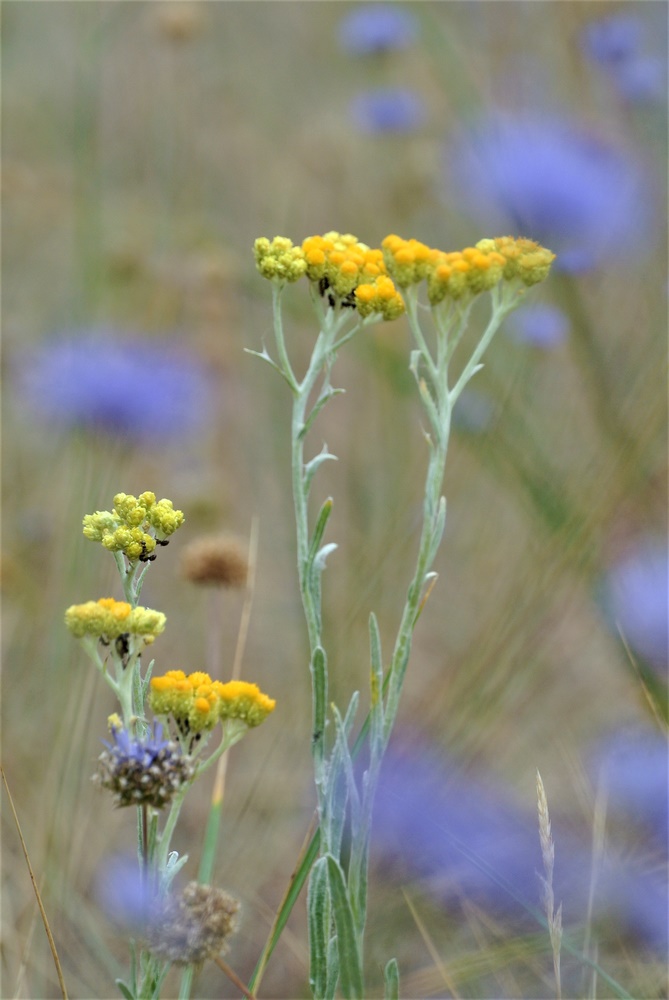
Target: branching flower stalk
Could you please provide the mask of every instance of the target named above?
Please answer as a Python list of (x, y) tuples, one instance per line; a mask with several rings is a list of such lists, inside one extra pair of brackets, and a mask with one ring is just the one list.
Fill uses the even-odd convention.
[[(65, 622), (119, 700), (121, 715), (115, 713), (107, 719), (111, 736), (99, 758), (98, 783), (113, 793), (116, 806), (136, 806), (138, 865), (136, 895), (139, 890), (141, 913), (130, 918), (143, 943), (137, 957), (136, 945), (131, 943), (133, 957), (129, 982), (116, 981), (125, 1000), (157, 1000), (170, 965), (198, 966), (207, 958), (216, 959), (235, 926), (236, 900), (209, 884), (193, 882), (177, 893), (171, 883), (188, 858), (170, 848), (185, 797), (194, 780), (202, 775), (251, 729), (263, 722), (276, 704), (255, 685), (235, 679), (225, 683), (213, 681), (207, 673), (172, 670), (161, 676), (152, 676), (154, 661), (142, 673), (141, 654), (165, 630), (166, 615), (137, 604), (148, 566), (156, 559), (156, 547), (166, 544), (185, 518), (168, 500), (158, 501), (150, 491), (137, 497), (117, 493), (113, 509), (84, 516), (84, 536), (103, 545), (115, 558), (126, 601), (104, 598), (67, 608)], [(221, 733), (219, 745), (205, 756), (210, 738), (220, 723)], [(189, 996), (190, 976), (185, 975), (181, 997)], [(158, 816), (169, 805), (161, 830)], [(150, 710), (156, 718), (151, 725), (147, 717)]]
[[(415, 627), (435, 577), (431, 569), (443, 535), (446, 512), (445, 498), (441, 495), (453, 408), (464, 387), (479, 369), (481, 358), (506, 315), (519, 303), (527, 287), (546, 278), (554, 255), (530, 240), (482, 240), (474, 247), (450, 254), (393, 235), (385, 238), (382, 250), (372, 250), (352, 236), (333, 232), (309, 238), (298, 248), (288, 238), (258, 239), (254, 249), (258, 271), (273, 282), (274, 336), (278, 362), (265, 351), (255, 352), (282, 375), (294, 395), (291, 428), (292, 482), (296, 523), (298, 575), (309, 640), (313, 706), (312, 749), (319, 818), (320, 852), (309, 877), (310, 984), (315, 998), (333, 997), (338, 987), (345, 997), (364, 997), (363, 940), (366, 919), (367, 875), (373, 801), (381, 763), (395, 723)], [(424, 498), (423, 523), (416, 564), (389, 667), (385, 670), (376, 616), (370, 615), (370, 708), (365, 728), (369, 744), (369, 763), (358, 789), (350, 744), (359, 697), (355, 691), (344, 715), (333, 705), (334, 737), (327, 745), (328, 672), (322, 635), (321, 574), (335, 545), (322, 543), (333, 500), (326, 498), (310, 530), (308, 504), (314, 474), (323, 462), (335, 458), (326, 447), (308, 462), (304, 456), (304, 440), (320, 410), (339, 390), (332, 388), (331, 373), (338, 350), (367, 323), (394, 319), (406, 310), (415, 345), (410, 363), (429, 424), (425, 432), (429, 455)], [(307, 277), (320, 328), (305, 375), (299, 381), (291, 364), (283, 330), (281, 301), (285, 286), (303, 277)], [(491, 306), (489, 322), (455, 379), (449, 383), (449, 364), (466, 330), (474, 297), (489, 291)], [(420, 319), (419, 286), (425, 281), (433, 332), (428, 338)], [(386, 968), (386, 993), (393, 996), (398, 991), (397, 964), (391, 959)], [(347, 809), (350, 823), (350, 858), (344, 863), (342, 844)], [(257, 969), (260, 975), (268, 956), (267, 948)], [(298, 870), (298, 878), (307, 878), (305, 863)]]

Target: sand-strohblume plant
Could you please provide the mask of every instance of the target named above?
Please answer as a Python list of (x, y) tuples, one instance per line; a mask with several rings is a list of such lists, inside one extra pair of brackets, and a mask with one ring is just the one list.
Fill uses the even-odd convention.
[[(443, 534), (447, 508), (442, 488), (453, 408), (465, 387), (480, 368), (483, 354), (506, 316), (523, 301), (528, 288), (546, 278), (555, 255), (530, 239), (506, 237), (483, 240), (460, 251), (447, 252), (392, 234), (377, 248), (371, 248), (352, 235), (331, 232), (306, 238), (300, 246), (285, 237), (259, 238), (254, 247), (257, 269), (273, 285), (274, 351), (254, 352), (282, 376), (292, 394), (291, 466), (296, 528), (298, 577), (309, 642), (313, 716), (311, 745), (317, 801), (318, 830), (299, 864), (293, 888), (307, 879), (311, 990), (315, 998), (365, 996), (363, 945), (367, 911), (367, 878), (373, 802), (381, 765), (396, 719), (416, 625), (436, 578), (432, 568)], [(345, 710), (330, 703), (326, 646), (323, 628), (321, 576), (336, 543), (324, 540), (333, 500), (326, 497), (313, 520), (308, 509), (314, 478), (323, 463), (336, 457), (326, 447), (307, 458), (305, 442), (321, 410), (340, 391), (331, 381), (338, 353), (359, 331), (372, 324), (395, 319), (406, 312), (413, 339), (410, 365), (424, 410), (427, 458), (422, 527), (415, 567), (391, 655), (385, 654), (375, 614), (369, 620), (370, 656), (360, 675), (368, 682), (367, 716), (361, 727), (357, 718), (360, 696), (354, 691)], [(319, 329), (306, 370), (296, 373), (283, 327), (282, 302), (286, 287), (306, 278)], [(488, 324), (469, 343), (465, 358), (454, 372), (453, 356), (469, 329), (473, 304), (484, 295), (489, 300)], [(286, 900), (250, 985), (257, 989), (267, 960), (296, 895)], [(399, 996), (399, 967), (393, 957), (385, 968), (386, 996)], [(364, 743), (366, 765), (360, 781), (354, 759)]]
[[(107, 719), (109, 737), (103, 743), (94, 780), (112, 795), (113, 806), (137, 808), (138, 866), (116, 886), (124, 916), (123, 922), (131, 938), (131, 964), (128, 979), (116, 981), (123, 997), (141, 1000), (159, 997), (166, 974), (172, 965), (184, 966), (180, 996), (189, 997), (193, 970), (210, 958), (234, 976), (219, 956), (236, 927), (237, 901), (226, 892), (208, 884), (217, 837), (206, 837), (200, 867), (200, 879), (179, 890), (172, 883), (188, 858), (172, 848), (172, 840), (186, 794), (191, 785), (251, 729), (259, 726), (274, 709), (276, 702), (255, 685), (236, 678), (225, 683), (211, 678), (205, 671), (170, 670), (161, 675), (154, 673), (154, 662), (142, 663), (142, 655), (166, 629), (166, 615), (138, 604), (145, 574), (185, 519), (168, 499), (157, 500), (151, 491), (137, 497), (119, 492), (114, 498), (113, 509), (84, 515), (82, 532), (113, 555), (120, 575), (124, 601), (107, 597), (68, 607), (64, 622), (117, 696), (120, 708)], [(240, 552), (236, 548), (236, 579), (240, 574)], [(213, 802), (211, 814), (217, 817), (221, 802)]]

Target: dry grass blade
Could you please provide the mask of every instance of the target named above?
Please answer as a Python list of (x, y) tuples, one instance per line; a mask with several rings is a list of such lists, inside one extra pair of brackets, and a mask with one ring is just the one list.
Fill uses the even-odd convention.
[(542, 857), (544, 866), (545, 876), (542, 880), (543, 886), (543, 901), (548, 924), (551, 944), (552, 948), (557, 1000), (561, 1000), (561, 985), (560, 956), (562, 937), (562, 904), (555, 912), (555, 904), (553, 887), (554, 849), (546, 793), (539, 771), (537, 770), (536, 777), (539, 829)]
[(35, 894), (52, 955), (62, 996), (66, 1000), (68, 996), (62, 970), (54, 941), (31, 864), (25, 842), (9, 788), (4, 770), (0, 764), (0, 771), (22, 848)]

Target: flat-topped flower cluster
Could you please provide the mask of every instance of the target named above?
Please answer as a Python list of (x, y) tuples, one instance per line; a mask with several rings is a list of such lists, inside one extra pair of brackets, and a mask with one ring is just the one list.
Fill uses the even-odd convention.
[(199, 671), (187, 675), (182, 670), (170, 670), (165, 675), (151, 678), (148, 705), (157, 716), (172, 716), (180, 732), (199, 732), (212, 729), (219, 721), (227, 719), (238, 719), (251, 728), (258, 726), (275, 709), (275, 700), (262, 693), (257, 685), (237, 680), (225, 683), (211, 679), (208, 673)]
[(99, 638), (108, 643), (124, 634), (142, 637), (144, 644), (150, 644), (165, 629), (166, 619), (164, 613), (140, 606), (133, 608), (129, 603), (111, 598), (102, 598), (96, 601), (92, 600), (79, 605), (72, 605), (65, 611), (65, 623), (72, 634), (77, 638), (88, 636)]
[(406, 240), (394, 234), (385, 237), (380, 249), (371, 248), (352, 235), (332, 231), (320, 236), (309, 236), (298, 246), (286, 237), (278, 236), (271, 240), (263, 236), (255, 241), (254, 252), (257, 268), (262, 275), (280, 285), (294, 282), (305, 275), (332, 306), (355, 308), (362, 317), (373, 315), (385, 320), (395, 319), (405, 311), (405, 304), (400, 291), (426, 280), (429, 303), (433, 306), (446, 299), (457, 300), (489, 290), (503, 280), (529, 286), (545, 279), (555, 255), (535, 241), (508, 236), (481, 239), (474, 246), (451, 252), (434, 249), (415, 239)]

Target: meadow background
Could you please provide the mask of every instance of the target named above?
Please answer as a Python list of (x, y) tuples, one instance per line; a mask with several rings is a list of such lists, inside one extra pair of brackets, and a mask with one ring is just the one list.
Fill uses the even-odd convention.
[[(274, 716), (232, 751), (216, 883), (241, 898), (244, 915), (228, 959), (243, 979), (250, 975), (290, 876), (313, 809), (307, 648), (295, 576), (288, 448), (289, 398), (284, 383), (243, 349), (261, 349), (271, 332), (270, 288), (255, 272), (251, 247), (257, 235), (303, 237), (337, 228), (375, 246), (390, 231), (448, 250), (505, 232), (537, 238), (567, 258), (532, 296), (543, 309), (501, 330), (458, 413), (447, 470), (448, 517), (438, 581), (419, 624), (396, 737), (379, 796), (367, 959), (369, 978), (381, 996), (382, 965), (397, 954), (404, 996), (537, 997), (554, 995), (549, 939), (528, 907), (541, 908), (534, 770), (543, 776), (555, 832), (557, 901), (563, 901), (565, 996), (620, 995), (578, 958), (585, 953), (635, 997), (666, 996), (667, 754), (658, 714), (666, 672), (666, 3), (454, 2), (400, 4), (413, 23), (380, 53), (341, 32), (358, 5), (344, 2), (8, 2), (2, 10), (3, 280), (3, 762), (73, 998), (112, 997), (128, 951), (98, 889), (109, 860), (134, 849), (135, 820), (90, 782), (114, 700), (62, 624), (66, 606), (119, 592), (112, 559), (80, 534), (83, 514), (110, 507), (114, 493), (152, 490), (186, 512), (186, 524), (149, 572), (141, 602), (168, 614), (167, 630), (154, 647), (158, 671), (207, 669), (218, 628), (222, 680), (231, 668), (243, 596), (197, 589), (179, 574), (180, 549), (201, 534), (227, 530), (248, 539), (253, 517), (260, 526), (256, 586), (243, 675), (278, 700)], [(334, 383), (345, 388), (311, 432), (313, 454), (326, 442), (339, 459), (319, 472), (314, 498), (335, 497), (328, 539), (340, 544), (323, 579), (333, 696), (340, 705), (368, 683), (367, 618), (376, 609), (387, 645), (402, 607), (417, 542), (425, 455), (405, 322), (401, 319), (356, 337), (341, 357)], [(57, 997), (58, 985), (13, 823), (7, 807), (2, 812), (3, 903), (2, 996)], [(550, 156), (510, 149), (522, 186), (510, 209), (493, 185), (477, 190), (476, 171), (451, 169), (463, 133), (483, 116), (528, 116), (549, 130), (559, 119), (580, 136), (573, 162), (558, 130)], [(261, 997), (308, 997), (304, 900), (269, 965)], [(190, 793), (174, 842), (196, 872), (210, 791), (208, 778)], [(289, 349), (305, 359), (316, 331), (302, 284), (285, 297)], [(204, 967), (195, 996), (237, 996), (217, 968)], [(527, 192), (539, 232), (517, 232)]]

